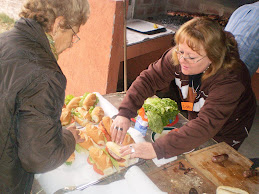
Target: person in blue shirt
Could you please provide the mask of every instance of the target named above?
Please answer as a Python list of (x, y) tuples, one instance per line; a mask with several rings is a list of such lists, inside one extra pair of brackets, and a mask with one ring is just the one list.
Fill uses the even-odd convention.
[(230, 32), (234, 35), (236, 40), (238, 44), (238, 48), (241, 60), (245, 63), (249, 71), (251, 78), (254, 73), (255, 73), (259, 66), (259, 1), (256, 2), (251, 4), (246, 4), (240, 7), (234, 11), (229, 20), (225, 28), (225, 31), (229, 31)]

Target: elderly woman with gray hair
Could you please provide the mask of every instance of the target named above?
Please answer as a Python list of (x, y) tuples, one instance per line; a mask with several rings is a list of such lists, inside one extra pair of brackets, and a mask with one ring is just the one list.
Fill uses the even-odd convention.
[(61, 110), (64, 102), (66, 83), (66, 78), (57, 63), (57, 59), (59, 54), (79, 40), (78, 33), (81, 25), (85, 24), (89, 15), (89, 5), (87, 0), (27, 0), (24, 5), (20, 15), (21, 19), (17, 21), (13, 29), (0, 35), (0, 98), (1, 102), (0, 109), (1, 110), (0, 121), (0, 193), (30, 193), (33, 181), (34, 173), (41, 173), (49, 171), (56, 168), (65, 162), (74, 151), (76, 143), (82, 141), (76, 129), (72, 127), (68, 130), (62, 128), (60, 120)]

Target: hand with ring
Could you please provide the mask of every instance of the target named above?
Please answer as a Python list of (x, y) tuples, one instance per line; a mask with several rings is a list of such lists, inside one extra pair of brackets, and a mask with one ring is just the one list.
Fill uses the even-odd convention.
[(151, 143), (147, 142), (142, 142), (140, 143), (132, 144), (125, 146), (124, 146), (120, 148), (120, 153), (124, 156), (131, 154), (130, 155), (131, 158), (135, 158), (152, 159), (157, 157), (157, 156), (153, 147)]
[(111, 135), (112, 141), (113, 141), (118, 144), (122, 144), (124, 140), (126, 134), (131, 124), (129, 119), (125, 117), (121, 116), (117, 116), (114, 120), (111, 126), (110, 132), (111, 130)]

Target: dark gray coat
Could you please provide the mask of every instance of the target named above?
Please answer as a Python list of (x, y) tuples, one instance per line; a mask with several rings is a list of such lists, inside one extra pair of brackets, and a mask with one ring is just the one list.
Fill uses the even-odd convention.
[(41, 26), (33, 20), (29, 19), (20, 19), (12, 30), (4, 33), (0, 35), (0, 140), (0, 193), (29, 193), (32, 185), (34, 173), (42, 173), (54, 169), (64, 163), (75, 149), (75, 139), (70, 131), (63, 129), (59, 120), (64, 100), (66, 83), (66, 79), (52, 54), (48, 40)]

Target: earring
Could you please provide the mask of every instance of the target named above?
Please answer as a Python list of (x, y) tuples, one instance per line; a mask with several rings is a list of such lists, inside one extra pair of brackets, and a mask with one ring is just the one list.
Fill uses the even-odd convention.
[(209, 66), (202, 72), (204, 73), (209, 69), (211, 64), (209, 64)]

